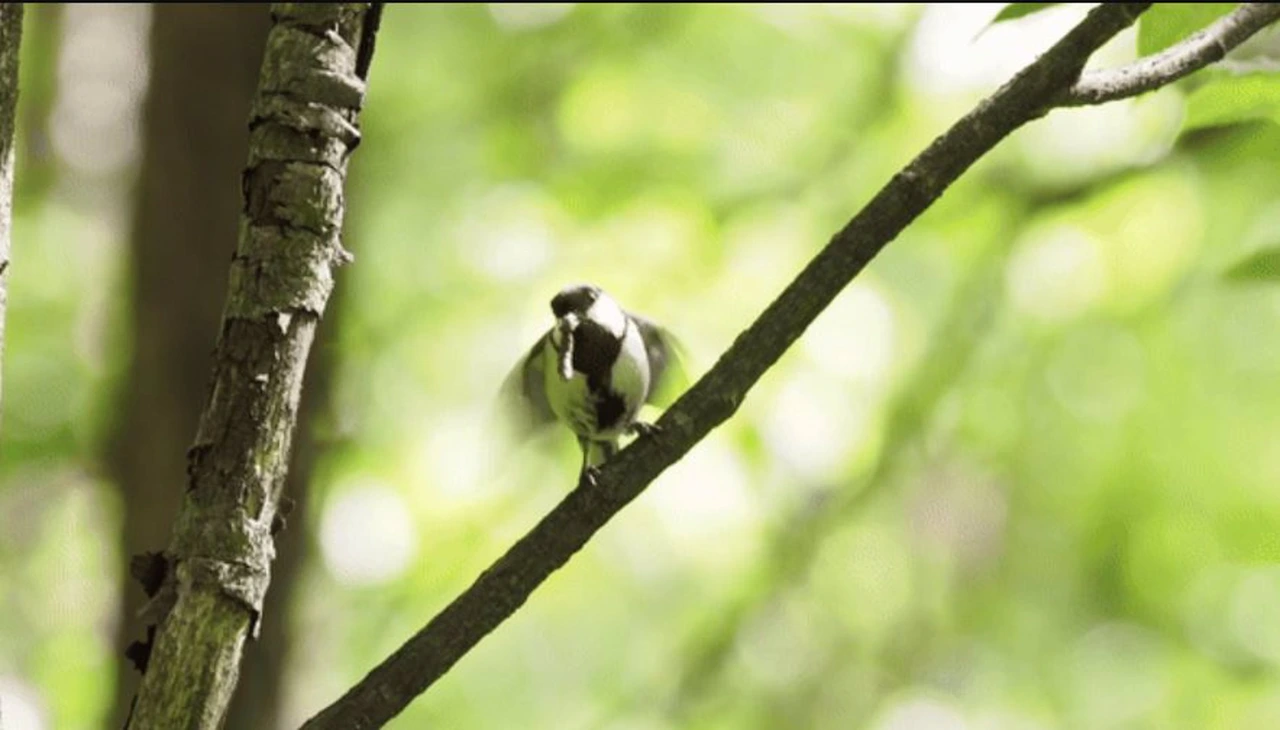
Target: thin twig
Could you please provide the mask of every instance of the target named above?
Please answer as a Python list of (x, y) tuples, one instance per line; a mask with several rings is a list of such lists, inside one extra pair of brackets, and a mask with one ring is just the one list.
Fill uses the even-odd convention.
[(1080, 106), (1093, 105), (1135, 96), (1164, 86), (1223, 58), (1230, 51), (1265, 27), (1280, 19), (1280, 3), (1244, 3), (1209, 26), (1159, 53), (1141, 59), (1121, 68), (1088, 72), (1055, 103), (1059, 106)]

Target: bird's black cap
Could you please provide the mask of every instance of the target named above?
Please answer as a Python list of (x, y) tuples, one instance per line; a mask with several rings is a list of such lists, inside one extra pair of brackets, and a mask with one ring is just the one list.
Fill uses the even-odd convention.
[(590, 285), (575, 285), (561, 290), (551, 301), (551, 308), (553, 313), (557, 318), (562, 317), (571, 312), (582, 314), (595, 302), (600, 293), (600, 288)]

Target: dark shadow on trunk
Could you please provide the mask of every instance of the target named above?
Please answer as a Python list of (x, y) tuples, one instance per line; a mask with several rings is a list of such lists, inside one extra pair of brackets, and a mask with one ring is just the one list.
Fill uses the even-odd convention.
[(226, 291), (229, 262), (236, 245), (240, 196), (239, 178), (247, 157), (249, 103), (256, 86), (269, 18), (266, 5), (155, 5), (150, 41), (151, 79), (144, 115), (144, 147), (132, 238), (130, 330), (133, 338), (132, 358), (122, 386), (119, 419), (107, 459), (122, 496), (121, 602), (116, 699), (109, 727), (121, 727), (140, 677), (122, 658), (126, 645), (143, 635), (136, 615), (144, 601), (143, 592), (128, 574), (128, 559), (139, 552), (165, 549), (187, 478), (185, 452), (194, 435), (210, 372), (210, 356)]

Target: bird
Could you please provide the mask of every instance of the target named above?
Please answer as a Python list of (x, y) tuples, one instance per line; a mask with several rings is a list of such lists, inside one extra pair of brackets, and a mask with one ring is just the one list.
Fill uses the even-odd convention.
[(583, 458), (578, 480), (594, 486), (601, 465), (618, 451), (618, 440), (625, 435), (644, 435), (656, 432), (656, 426), (637, 420), (644, 403), (663, 404), (684, 376), (678, 342), (669, 331), (646, 318), (623, 309), (610, 295), (594, 284), (574, 284), (561, 289), (549, 302), (554, 322), (518, 362), (502, 385), (500, 401), (517, 416), (519, 429), (524, 435), (556, 423), (565, 424), (577, 439)]

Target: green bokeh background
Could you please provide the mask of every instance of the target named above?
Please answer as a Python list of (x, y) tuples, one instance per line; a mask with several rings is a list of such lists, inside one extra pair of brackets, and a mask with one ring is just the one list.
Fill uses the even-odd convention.
[[(780, 728), (971, 729), (1280, 727), (1280, 291), (1275, 276), (1223, 276), (1252, 253), (1280, 245), (1280, 85), (1275, 74), (1211, 71), (1137, 100), (1055, 113), (1008, 138), (884, 251), (754, 389), (738, 413), (656, 483), (390, 728)], [(342, 271), (332, 434), (317, 470), (307, 525), (317, 547), (288, 620), (297, 628), (285, 703), (291, 728), (329, 702), (420, 627), (570, 489), (578, 456), (567, 433), (511, 448), (488, 429), (497, 384), (548, 323), (547, 300), (564, 284), (590, 280), (679, 334), (699, 375), (885, 180), (975, 102), (1074, 23), (1084, 10), (1061, 7), (984, 29), (997, 6), (463, 6), (389, 6), (377, 46), (359, 149), (351, 162), (346, 240), (356, 262)], [(67, 159), (54, 137), (44, 158), (19, 159), (0, 442), (0, 714), (7, 728), (98, 728), (124, 665), (113, 653), (119, 499), (98, 462), (131, 339), (125, 328), (128, 194), (137, 159), (99, 166)], [(1158, 8), (1097, 57), (1112, 65), (1169, 45), (1230, 7)], [(59, 95), (58, 59), (30, 13), (23, 62), (24, 103)], [(1238, 64), (1276, 56), (1277, 33), (1268, 31)], [(144, 12), (129, 27), (146, 77)]]

